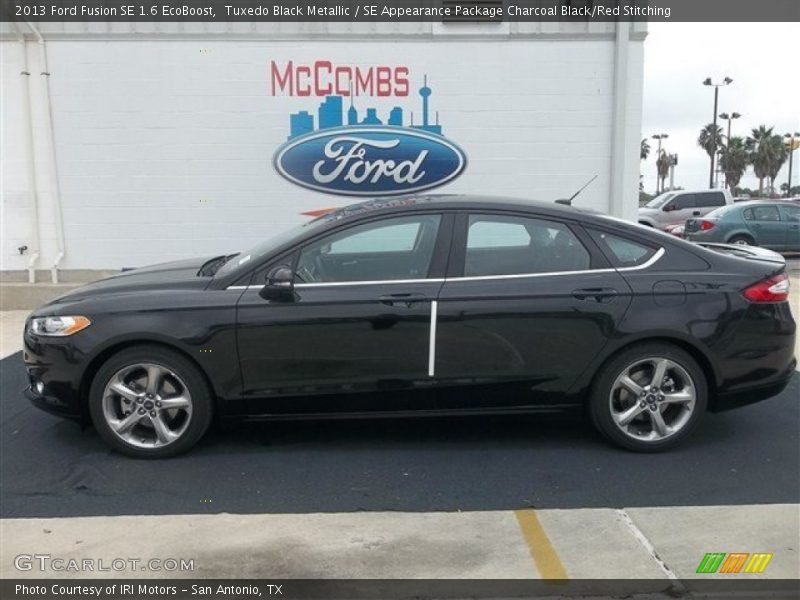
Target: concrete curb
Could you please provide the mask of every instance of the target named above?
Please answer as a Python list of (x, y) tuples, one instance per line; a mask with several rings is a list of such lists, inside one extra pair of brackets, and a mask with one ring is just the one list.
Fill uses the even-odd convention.
[[(625, 512), (648, 542), (632, 532), (626, 519), (614, 509), (535, 510), (440, 513), (401, 513), (391, 512), (302, 514), (137, 516), (0, 520), (0, 578), (161, 577), (222, 578), (513, 578), (536, 579), (553, 575), (539, 554), (546, 545), (545, 560), (556, 560), (567, 579), (610, 579), (743, 578), (800, 579), (800, 558), (797, 541), (800, 528), (800, 504), (707, 507), (628, 508)], [(48, 554), (52, 558), (102, 561), (107, 567), (117, 558), (193, 560), (193, 570), (164, 572), (131, 568), (90, 572), (18, 570), (14, 566), (17, 555)], [(707, 552), (769, 552), (775, 556), (762, 574), (696, 574), (695, 570)], [(532, 533), (518, 513), (534, 514), (541, 531)]]

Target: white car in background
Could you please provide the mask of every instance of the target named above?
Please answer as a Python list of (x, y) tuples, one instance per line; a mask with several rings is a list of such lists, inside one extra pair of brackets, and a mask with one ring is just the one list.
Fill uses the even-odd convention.
[(682, 190), (665, 192), (654, 198), (644, 206), (639, 208), (637, 221), (641, 224), (664, 230), (671, 226), (685, 223), (687, 219), (702, 216), (717, 208), (734, 203), (729, 190), (717, 189), (709, 190)]

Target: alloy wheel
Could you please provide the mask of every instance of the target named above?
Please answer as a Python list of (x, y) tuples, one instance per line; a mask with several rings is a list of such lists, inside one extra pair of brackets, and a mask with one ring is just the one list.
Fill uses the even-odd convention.
[(624, 434), (638, 441), (657, 442), (673, 436), (686, 426), (690, 420), (695, 409), (697, 397), (696, 385), (686, 369), (675, 361), (662, 357), (650, 357), (633, 362), (621, 372), (614, 381), (609, 397), (609, 406), (614, 423)]
[(115, 435), (128, 444), (140, 448), (157, 448), (166, 446), (178, 440), (188, 428), (192, 415), (192, 396), (184, 381), (176, 374), (165, 366), (154, 363), (137, 363), (120, 369), (110, 378), (103, 391), (102, 402), (103, 415), (108, 426)]

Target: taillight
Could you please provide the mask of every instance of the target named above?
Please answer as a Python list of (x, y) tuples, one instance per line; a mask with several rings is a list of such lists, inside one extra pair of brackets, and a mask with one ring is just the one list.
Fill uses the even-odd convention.
[(743, 290), (743, 296), (751, 302), (758, 303), (770, 303), (787, 301), (790, 287), (790, 280), (786, 273), (782, 273), (761, 281)]
[(711, 229), (715, 226), (714, 222), (707, 220), (702, 220), (700, 224), (700, 230), (705, 231), (707, 231)]

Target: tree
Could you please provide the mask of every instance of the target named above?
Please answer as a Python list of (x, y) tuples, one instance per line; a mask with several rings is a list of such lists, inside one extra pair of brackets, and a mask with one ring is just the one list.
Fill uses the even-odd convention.
[(640, 146), (640, 160), (646, 160), (650, 153), (651, 147), (647, 139), (648, 138), (642, 138)]
[(781, 168), (788, 158), (789, 154), (788, 146), (784, 142), (783, 138), (779, 135), (774, 135), (769, 138), (767, 143), (769, 149), (768, 174), (770, 181), (770, 189), (774, 194), (775, 190), (775, 181)]
[(759, 197), (763, 196), (763, 187), (764, 179), (770, 176), (770, 145), (769, 140), (773, 135), (773, 127), (768, 127), (761, 125), (757, 128), (752, 129), (751, 134), (747, 139), (745, 143), (749, 156), (749, 160), (753, 167), (754, 172), (759, 181)]
[(726, 184), (733, 194), (747, 168), (749, 161), (749, 154), (745, 146), (745, 141), (740, 137), (733, 137), (728, 140), (726, 145), (721, 148), (720, 153), (720, 167), (725, 174)]
[(660, 188), (663, 192), (664, 188), (664, 180), (668, 175), (671, 162), (665, 150), (662, 150), (656, 162), (658, 177), (660, 180)]
[(706, 152), (711, 160), (714, 156), (717, 149), (721, 147), (723, 137), (722, 128), (711, 123), (702, 128), (697, 140), (698, 145), (706, 151)]

